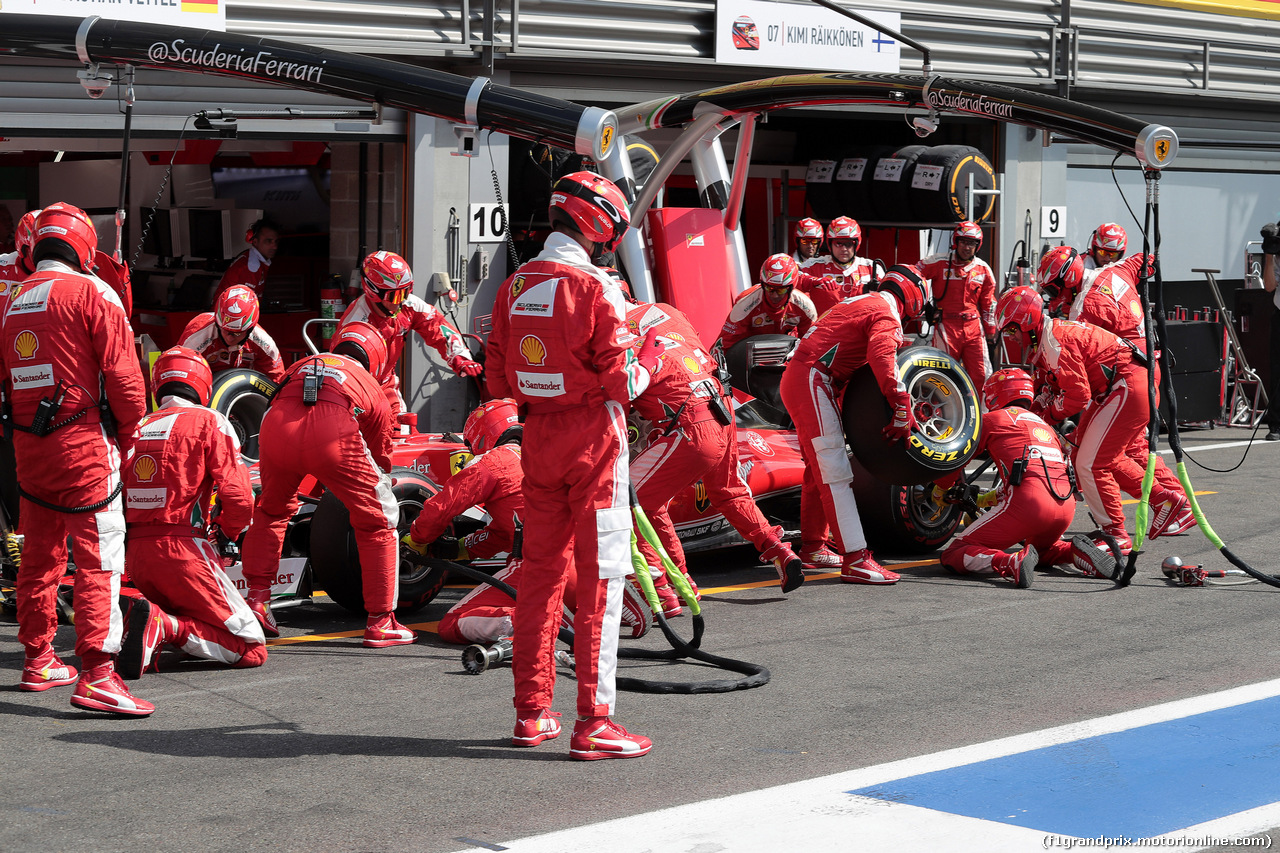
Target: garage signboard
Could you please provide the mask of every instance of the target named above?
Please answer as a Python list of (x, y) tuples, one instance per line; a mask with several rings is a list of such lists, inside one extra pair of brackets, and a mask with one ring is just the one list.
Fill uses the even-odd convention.
[(226, 30), (225, 6), (230, 0), (3, 0), (0, 4), (0, 13), (34, 14), (81, 18), (93, 16), (109, 19), (222, 31)]
[[(715, 59), (718, 64), (742, 65), (807, 70), (897, 73), (900, 69), (900, 49), (896, 40), (852, 19), (820, 6), (746, 0), (718, 0), (716, 7)], [(901, 13), (856, 10), (862, 15), (895, 31), (901, 30)]]

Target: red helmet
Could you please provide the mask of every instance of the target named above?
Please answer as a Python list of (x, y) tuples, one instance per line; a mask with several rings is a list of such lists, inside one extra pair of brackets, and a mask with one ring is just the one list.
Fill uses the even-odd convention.
[(981, 227), (975, 222), (966, 220), (958, 223), (955, 227), (953, 233), (953, 243), (961, 238), (978, 240), (978, 248), (980, 248), (983, 240), (983, 233)]
[(1119, 225), (1115, 223), (1103, 223), (1093, 232), (1090, 249), (1101, 249), (1123, 253), (1127, 244), (1127, 236), (1125, 230)]
[(630, 218), (628, 202), (619, 188), (609, 180), (593, 172), (579, 171), (561, 177), (553, 187), (549, 210), (551, 224), (566, 224), (581, 234), (590, 242), (603, 244), (605, 251), (614, 251), (629, 226)]
[(759, 275), (760, 282), (767, 287), (773, 288), (794, 287), (796, 277), (799, 270), (797, 262), (789, 254), (779, 253), (770, 256), (763, 262)]
[(33, 245), (33, 255), (38, 251), (42, 243), (49, 240), (60, 242), (73, 253), (82, 271), (91, 272), (98, 241), (96, 231), (89, 217), (79, 208), (59, 201), (43, 209), (36, 219)]
[(1044, 304), (1041, 295), (1029, 286), (1013, 287), (1004, 293), (996, 303), (996, 325), (1000, 332), (1005, 363), (1029, 363), (1039, 345), (1039, 337), (1044, 315)]
[(924, 279), (918, 268), (912, 265), (895, 265), (890, 267), (874, 286), (875, 290), (888, 292), (894, 295), (898, 302), (903, 320), (915, 320), (923, 315), (925, 306), (932, 300), (931, 288), (928, 281)]
[(362, 288), (371, 300), (380, 301), (387, 298), (395, 305), (402, 304), (412, 291), (413, 277), (411, 269), (403, 257), (395, 253), (386, 251), (377, 251), (367, 256), (362, 263)]
[(513, 429), (523, 430), (518, 420), (518, 411), (514, 401), (505, 397), (488, 401), (482, 404), (469, 415), (464, 425), (463, 434), (464, 439), (475, 454), (482, 454), (493, 449), (504, 434)]
[(226, 289), (218, 297), (215, 306), (215, 323), (222, 331), (234, 333), (248, 331), (257, 324), (260, 314), (259, 300), (255, 292), (249, 286), (237, 285)]
[(20, 257), (30, 258), (32, 248), (34, 244), (36, 220), (42, 210), (38, 209), (26, 212), (18, 222), (15, 231), (15, 245)]
[(1042, 290), (1054, 301), (1073, 299), (1080, 287), (1084, 271), (1084, 258), (1073, 248), (1066, 246), (1061, 246), (1050, 249), (1042, 256), (1036, 276)]
[(842, 239), (852, 239), (855, 244), (854, 249), (855, 253), (859, 250), (862, 240), (862, 235), (860, 227), (856, 220), (849, 217), (841, 216), (832, 220), (827, 227), (827, 240)]
[[(343, 325), (338, 331), (333, 340), (331, 351), (340, 354), (349, 354), (366, 363), (366, 368), (371, 375), (378, 378), (385, 366), (388, 354), (386, 342), (380, 333), (370, 324), (360, 321), (355, 321)], [(359, 352), (349, 352), (352, 348)]]
[(201, 404), (207, 406), (211, 398), (212, 372), (206, 360), (198, 353), (186, 347), (176, 346), (162, 352), (152, 368), (151, 381), (152, 394), (159, 397), (159, 392), (166, 384), (175, 382), (188, 386), (196, 393)]
[(1035, 395), (1034, 383), (1030, 375), (1020, 368), (1009, 367), (995, 371), (987, 378), (983, 388), (983, 402), (987, 411), (993, 411), (1021, 401), (1031, 401)]
[(797, 240), (802, 239), (816, 239), (821, 240), (823, 236), (823, 230), (821, 224), (818, 220), (806, 217), (797, 221), (795, 225), (795, 236)]

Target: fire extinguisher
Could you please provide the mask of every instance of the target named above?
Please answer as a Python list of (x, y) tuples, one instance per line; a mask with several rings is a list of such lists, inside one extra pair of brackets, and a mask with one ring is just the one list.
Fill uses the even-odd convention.
[[(319, 305), (321, 319), (331, 319), (336, 320), (340, 318), (344, 309), (343, 296), (341, 286), (341, 276), (331, 276), (328, 284), (321, 289)], [(326, 349), (337, 327), (337, 322), (321, 324), (321, 337)]]

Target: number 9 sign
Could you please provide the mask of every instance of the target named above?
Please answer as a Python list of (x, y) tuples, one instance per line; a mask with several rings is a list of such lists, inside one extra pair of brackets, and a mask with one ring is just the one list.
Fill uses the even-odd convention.
[(1062, 238), (1065, 233), (1065, 223), (1067, 210), (1066, 206), (1052, 207), (1042, 207), (1041, 232), (1041, 239), (1054, 238)]

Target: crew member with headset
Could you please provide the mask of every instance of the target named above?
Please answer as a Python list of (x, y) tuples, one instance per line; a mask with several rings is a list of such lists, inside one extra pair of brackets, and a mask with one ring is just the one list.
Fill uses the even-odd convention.
[(921, 273), (930, 283), (934, 299), (932, 345), (961, 361), (965, 371), (976, 388), (980, 388), (992, 370), (987, 343), (995, 341), (994, 309), (996, 282), (991, 266), (975, 255), (983, 240), (982, 228), (974, 221), (962, 221), (954, 227), (951, 251), (931, 255), (918, 263)]
[[(146, 393), (129, 323), (117, 293), (91, 273), (98, 235), (85, 212), (69, 204), (56, 203), (45, 208), (36, 220), (32, 256), (37, 268), (10, 306), (0, 336), (2, 377), (8, 402), (4, 426), (13, 431), (21, 505), (20, 532), (24, 535), (23, 564), (17, 580), (19, 639), (26, 652), (19, 689), (37, 691), (74, 683), (73, 706), (131, 716), (152, 714), (153, 704), (133, 697), (114, 669), (113, 656), (120, 650), (123, 624), (117, 602), (124, 565), (125, 531), (121, 463), (133, 446), (137, 426), (145, 412)], [(56, 595), (67, 566), (69, 537), (75, 552), (76, 650), (83, 672), (62, 662), (51, 645), (57, 628)]]
[(806, 217), (797, 221), (794, 230), (794, 234), (796, 247), (791, 256), (798, 264), (802, 264), (818, 256), (823, 236), (823, 227), (817, 219)]
[(862, 231), (857, 221), (849, 217), (841, 216), (832, 220), (827, 227), (828, 254), (811, 258), (801, 265), (801, 272), (813, 278), (801, 278), (796, 285), (799, 289), (811, 298), (818, 317), (842, 300), (858, 296), (875, 277), (876, 265), (873, 260), (856, 255), (862, 244)]
[(214, 299), (215, 304), (224, 291), (236, 285), (249, 286), (260, 299), (263, 294), (268, 270), (278, 250), (282, 228), (272, 220), (264, 218), (252, 222), (244, 237), (250, 247), (235, 258), (220, 280)]
[(190, 321), (183, 332), (179, 345), (197, 352), (209, 365), (215, 376), (228, 370), (242, 368), (261, 372), (277, 385), (283, 380), (285, 369), (276, 343), (260, 324), (260, 306), (258, 297), (249, 286), (236, 285), (223, 291), (218, 297), (213, 311), (199, 314)]

